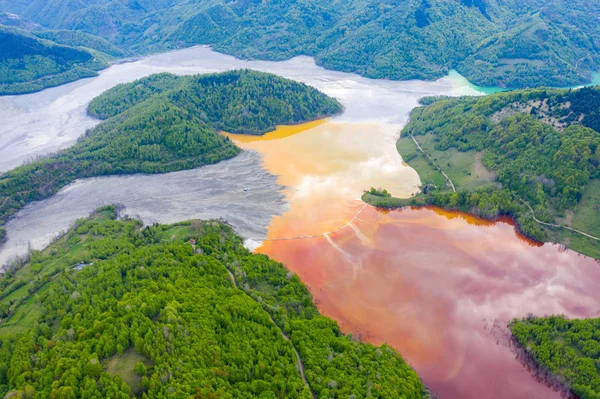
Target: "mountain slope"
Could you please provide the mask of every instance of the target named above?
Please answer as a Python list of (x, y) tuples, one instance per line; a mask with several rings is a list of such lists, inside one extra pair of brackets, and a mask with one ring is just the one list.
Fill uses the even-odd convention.
[[(86, 77), (96, 76), (98, 70), (107, 67), (107, 63), (88, 49), (63, 45), (39, 37), (25, 31), (0, 25), (0, 94), (21, 94), (40, 90), (45, 88), (59, 85)], [(59, 34), (40, 33), (40, 36), (50, 38)], [(86, 34), (74, 34), (80, 38)], [(124, 54), (117, 50), (114, 54)]]
[(531, 0), (358, 0), (322, 2), (315, 0), (303, 0), (295, 2), (250, 0), (164, 0), (159, 2), (106, 0), (36, 1), (28, 2), (5, 0), (0, 9), (13, 12), (49, 28), (79, 30), (101, 36), (128, 50), (143, 53), (198, 44), (211, 44), (218, 50), (246, 58), (283, 59), (302, 54), (314, 56), (321, 65), (333, 69), (354, 72), (373, 78), (408, 79), (412, 78), (431, 79), (441, 77), (454, 67), (475, 84), (518, 87), (574, 85), (591, 81), (591, 73), (600, 70), (600, 31), (596, 29), (600, 11), (600, 4), (583, 0)]
[[(492, 219), (504, 214), (515, 217), (522, 232), (540, 241), (558, 242), (586, 255), (600, 258), (600, 241), (565, 228), (554, 227), (547, 224), (565, 226), (600, 238), (600, 87), (575, 90), (519, 90), (482, 97), (429, 99), (430, 105), (414, 109), (398, 143), (398, 148), (404, 160), (416, 169), (424, 184), (424, 193), (411, 201), (390, 199), (375, 192), (364, 197), (374, 205), (385, 206), (417, 204), (428, 204), (466, 211)], [(453, 182), (456, 192), (448, 185), (446, 175)], [(416, 139), (426, 155), (414, 144)]]
[(42, 39), (49, 40), (55, 43), (67, 46), (78, 47), (91, 51), (100, 58), (111, 59), (121, 58), (127, 55), (126, 52), (115, 45), (99, 37), (79, 31), (61, 30), (45, 30), (33, 32), (36, 36)]
[[(10, 397), (80, 397), (127, 398), (137, 394), (147, 398), (186, 397), (209, 398), (272, 398), (357, 397), (418, 399), (425, 396), (424, 387), (416, 374), (391, 347), (360, 343), (342, 334), (337, 323), (319, 314), (310, 293), (297, 276), (265, 256), (251, 254), (230, 227), (218, 222), (185, 222), (170, 226), (156, 225), (143, 228), (137, 220), (117, 220), (115, 207), (107, 207), (87, 220), (81, 220), (62, 238), (42, 252), (33, 252), (30, 262), (3, 278), (0, 296), (0, 394)], [(300, 372), (303, 367), (306, 384)]]

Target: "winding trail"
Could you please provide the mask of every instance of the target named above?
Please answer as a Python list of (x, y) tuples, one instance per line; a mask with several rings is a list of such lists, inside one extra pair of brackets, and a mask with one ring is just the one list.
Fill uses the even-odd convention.
[(449, 177), (433, 160), (421, 147), (413, 135), (411, 133), (411, 137), (414, 142), (418, 148), (423, 154), (423, 155), (427, 157), (431, 162), (445, 178), (450, 184), (454, 193), (456, 190), (455, 186)]
[[(297, 368), (305, 385), (308, 389), (313, 399), (317, 399), (311, 388), (305, 376), (305, 368), (299, 353), (296, 349), (293, 343), (289, 337), (277, 324), (273, 319), (270, 313), (266, 312), (270, 320), (279, 330), (283, 338), (288, 341), (291, 345), (294, 351), (296, 356)], [(235, 287), (239, 289), (247, 295), (245, 291), (239, 288), (235, 277), (231, 271), (226, 267), (226, 270), (230, 277)]]
[(538, 223), (546, 226), (558, 228), (563, 228), (577, 233), (583, 235), (587, 237), (595, 240), (600, 241), (600, 238), (591, 235), (576, 229), (566, 226), (543, 222), (536, 218), (533, 208), (525, 201), (523, 199), (519, 198), (519, 200), (525, 204), (529, 209), (531, 212), (533, 219)]
[[(591, 235), (584, 232), (567, 226), (549, 223), (541, 221), (536, 217), (533, 209), (527, 202), (520, 198), (518, 198), (521, 202), (525, 204), (529, 209), (535, 222), (542, 225), (555, 228), (561, 228), (569, 230), (587, 237), (600, 242), (600, 238)], [(452, 188), (453, 192), (456, 192), (455, 186), (451, 180), (443, 170), (438, 166), (435, 163), (431, 158), (421, 147), (413, 135), (411, 134), (412, 139), (418, 148), (434, 165), (444, 176), (450, 184)]]

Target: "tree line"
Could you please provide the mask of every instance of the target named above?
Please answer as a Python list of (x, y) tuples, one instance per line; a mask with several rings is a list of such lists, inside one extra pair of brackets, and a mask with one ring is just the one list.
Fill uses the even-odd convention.
[[(52, 275), (10, 314), (22, 314), (38, 306), (37, 321), (30, 327), (13, 332), (27, 316), (12, 322), (11, 315), (0, 324), (0, 390), (2, 394), (26, 397), (128, 397), (134, 393), (143, 397), (250, 398), (312, 398), (311, 391), (318, 397), (422, 398), (426, 392), (417, 375), (391, 347), (365, 344), (343, 334), (336, 323), (320, 315), (308, 290), (295, 275), (264, 255), (252, 255), (229, 226), (216, 221), (179, 223), (171, 226), (157, 225), (142, 227), (138, 221), (114, 221), (114, 210), (104, 209), (101, 213), (80, 221), (62, 238), (34, 259), (43, 275), (48, 270)], [(133, 352), (139, 360), (132, 372), (136, 378), (124, 373), (111, 374), (107, 364), (123, 362)], [(296, 365), (294, 347), (300, 352), (310, 389), (303, 383)], [(80, 270), (72, 268), (74, 262), (85, 262), (88, 266)], [(239, 288), (235, 288), (227, 270), (235, 275)], [(292, 341), (285, 340), (280, 331), (285, 331)]]
[[(479, 98), (427, 98), (427, 106), (415, 109), (401, 135), (432, 135), (436, 150), (443, 151), (453, 148), (459, 151), (483, 151), (482, 163), (487, 169), (496, 173), (501, 189), (487, 188), (456, 193), (437, 191), (430, 192), (431, 187), (425, 186), (428, 196), (415, 198), (414, 203), (424, 203), (468, 211), (487, 218), (494, 218), (500, 215), (509, 215), (517, 218), (522, 231), (533, 238), (543, 241), (546, 237), (544, 230), (534, 223), (529, 210), (521, 201), (525, 201), (533, 208), (538, 219), (552, 223), (577, 207), (591, 179), (600, 179), (600, 133), (594, 129), (598, 111), (595, 105), (600, 97), (600, 88), (587, 88), (578, 90), (553, 90), (539, 89), (506, 92)], [(391, 203), (394, 201), (374, 198), (379, 203)]]
[(217, 132), (222, 129), (240, 133), (261, 134), (280, 124), (294, 124), (332, 115), (341, 111), (342, 107), (337, 101), (308, 86), (269, 74), (243, 70), (218, 74), (178, 77), (166, 74), (156, 75), (125, 85), (119, 85), (92, 101), (89, 107), (89, 113), (106, 120), (86, 133), (72, 147), (17, 168), (0, 175), (0, 226), (28, 203), (49, 197), (76, 179), (98, 176), (139, 173), (163, 173), (194, 168), (233, 157), (240, 151), (230, 140)]
[(600, 399), (600, 375), (598, 371), (600, 367), (600, 319), (569, 320), (562, 316), (552, 316), (543, 318), (536, 318), (530, 317), (520, 320), (514, 320), (510, 325), (510, 330), (517, 341), (536, 362), (544, 369), (560, 379), (566, 387), (570, 389), (581, 399)]

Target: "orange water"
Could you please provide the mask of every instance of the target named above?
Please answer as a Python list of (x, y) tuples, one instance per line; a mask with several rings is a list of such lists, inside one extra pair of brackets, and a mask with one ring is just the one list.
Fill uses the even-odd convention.
[(282, 129), (260, 138), (230, 136), (239, 146), (263, 154), (265, 168), (279, 177), (289, 201), (289, 211), (273, 220), (269, 228), (268, 239), (258, 251), (284, 263), (308, 285), (321, 312), (338, 321), (343, 329), (366, 341), (392, 344), (417, 371), (427, 386), (444, 398), (546, 398), (560, 396), (537, 380), (515, 357), (508, 344), (506, 323), (515, 317), (560, 313), (575, 317), (597, 316), (600, 306), (600, 295), (593, 282), (600, 281), (600, 264), (575, 253), (562, 251), (555, 245), (541, 245), (516, 234), (513, 225), (506, 220), (492, 223), (468, 215), (431, 208), (384, 212), (368, 207), (358, 200), (364, 188), (384, 187), (397, 196), (408, 196), (416, 190), (420, 182), (415, 172), (401, 162), (394, 145), (398, 127), (373, 123), (355, 124), (328, 122)]

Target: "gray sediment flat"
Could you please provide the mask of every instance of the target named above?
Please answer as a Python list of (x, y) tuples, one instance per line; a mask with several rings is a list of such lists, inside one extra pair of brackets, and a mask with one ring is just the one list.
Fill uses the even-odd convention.
[[(94, 178), (75, 181), (51, 198), (30, 204), (6, 224), (9, 240), (0, 252), (0, 264), (4, 264), (10, 259), (23, 254), (29, 247), (44, 248), (59, 232), (64, 231), (77, 219), (88, 216), (92, 210), (103, 205), (119, 203), (125, 206), (123, 214), (141, 219), (145, 224), (160, 223), (171, 223), (191, 219), (225, 219), (243, 237), (263, 238), (272, 216), (283, 213), (287, 206), (275, 177), (262, 169), (260, 154), (247, 151), (234, 158), (196, 169), (157, 175), (135, 175)], [(261, 243), (246, 240), (246, 245), (251, 248)]]
[[(0, 97), (0, 171), (11, 169), (29, 160), (55, 152), (71, 145), (87, 130), (101, 122), (86, 114), (87, 104), (94, 98), (115, 85), (132, 81), (155, 73), (169, 72), (181, 75), (215, 72), (233, 69), (246, 68), (273, 73), (311, 85), (336, 98), (345, 106), (345, 111), (337, 120), (349, 122), (375, 122), (400, 126), (407, 120), (410, 110), (418, 105), (418, 99), (427, 95), (447, 95), (478, 94), (465, 81), (447, 78), (433, 82), (372, 80), (352, 74), (327, 70), (316, 65), (311, 57), (298, 57), (284, 62), (246, 61), (212, 51), (209, 47), (200, 46), (177, 51), (149, 56), (133, 62), (115, 65), (101, 72), (98, 77), (81, 80), (33, 94)], [(125, 204), (127, 214), (140, 217), (146, 223), (157, 222), (168, 223), (195, 218), (222, 218), (230, 223), (245, 238), (264, 238), (271, 218), (285, 211), (285, 203), (275, 176), (263, 171), (259, 154), (245, 153), (234, 159), (195, 170), (158, 175), (136, 175), (87, 179), (73, 183), (49, 199), (29, 205), (7, 224), (8, 242), (0, 250), (0, 266), (9, 259), (25, 253), (29, 247), (42, 250), (58, 232), (66, 230), (77, 218), (88, 216), (97, 206), (113, 203)], [(246, 242), (250, 248), (259, 243)]]

